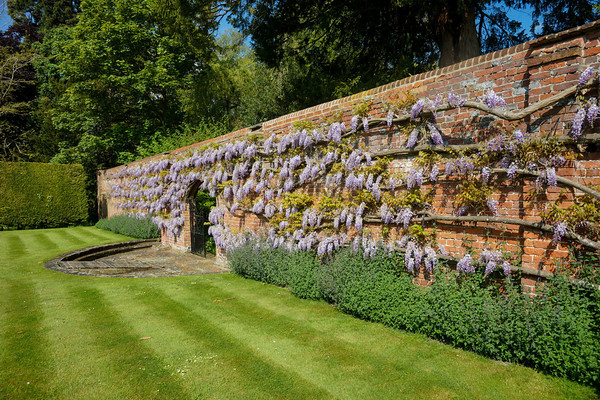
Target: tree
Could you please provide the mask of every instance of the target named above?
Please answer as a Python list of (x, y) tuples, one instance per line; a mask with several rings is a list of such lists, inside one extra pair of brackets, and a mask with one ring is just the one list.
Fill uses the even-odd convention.
[(74, 25), (76, 22), (76, 17), (80, 10), (80, 0), (8, 0), (7, 3), (8, 12), (12, 19), (18, 24), (26, 24), (34, 26), (43, 32), (47, 31), (52, 28), (63, 25)]
[[(86, 136), (94, 136), (103, 140), (86, 139), (85, 143), (99, 143), (110, 148), (109, 159), (98, 160), (98, 167), (113, 166), (119, 161), (119, 154), (131, 154), (139, 144), (157, 131), (171, 131), (181, 123), (183, 115), (181, 99), (181, 91), (188, 87), (193, 76), (201, 73), (206, 65), (205, 56), (180, 38), (172, 25), (172, 20), (160, 12), (163, 6), (161, 1), (94, 0), (82, 2), (78, 21), (75, 26), (56, 28), (48, 32), (39, 50), (44, 57), (36, 64), (41, 77), (39, 114), (46, 137), (61, 136), (65, 138), (61, 146), (63, 152), (75, 146)], [(207, 27), (195, 26), (196, 36), (206, 35)]]
[(222, 33), (215, 43), (216, 50), (207, 67), (206, 72), (194, 80), (185, 98), (185, 107), (186, 121), (194, 125), (208, 120), (225, 122), (232, 130), (248, 126), (282, 115), (293, 110), (282, 98), (288, 81), (287, 76), (259, 61), (240, 33), (231, 29)]
[(558, 2), (546, 0), (452, 0), (448, 1), (396, 0), (262, 0), (240, 0), (234, 2), (230, 20), (246, 34), (251, 36), (258, 58), (271, 67), (293, 66), (299, 70), (299, 84), (322, 88), (322, 93), (307, 93), (306, 100), (298, 99), (304, 107), (432, 68), (436, 64), (441, 67), (479, 55), (482, 51), (492, 51), (524, 41), (529, 37), (519, 22), (511, 20), (506, 13), (508, 9), (531, 7), (535, 17), (532, 28), (536, 32), (537, 19), (542, 21), (542, 33), (564, 29), (598, 18), (590, 0), (563, 0)]
[(33, 35), (31, 26), (13, 25), (5, 31), (0, 32), (0, 140), (2, 147), (0, 155), (0, 160), (19, 161), (35, 158), (32, 149), (35, 138), (35, 127), (31, 115), (36, 95), (35, 73), (32, 64), (35, 56), (30, 47), (26, 37)]

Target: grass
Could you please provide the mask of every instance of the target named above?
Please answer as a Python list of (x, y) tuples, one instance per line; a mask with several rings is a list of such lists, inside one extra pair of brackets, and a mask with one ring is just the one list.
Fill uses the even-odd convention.
[(284, 289), (247, 280), (230, 274), (138, 279), (71, 276), (43, 269), (44, 261), (76, 248), (128, 239), (93, 227), (0, 232), (0, 354), (0, 399), (261, 399), (278, 398), (301, 399), (398, 399), (409, 398), (472, 399), (522, 399), (598, 398), (593, 389), (560, 379), (545, 376), (525, 367), (497, 362), (432, 341), (421, 335), (409, 334), (343, 315), (327, 304), (297, 299)]

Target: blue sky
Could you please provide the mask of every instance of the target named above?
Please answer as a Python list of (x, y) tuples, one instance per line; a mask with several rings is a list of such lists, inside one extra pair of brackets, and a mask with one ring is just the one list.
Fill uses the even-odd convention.
[(0, 1), (1, 5), (0, 4), (1, 9), (0, 14), (0, 29), (6, 29), (9, 25), (11, 20), (7, 13), (6, 2), (7, 1)]

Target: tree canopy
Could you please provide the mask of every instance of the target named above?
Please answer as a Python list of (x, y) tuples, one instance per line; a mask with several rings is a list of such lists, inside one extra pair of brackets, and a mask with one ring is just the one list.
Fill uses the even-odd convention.
[[(520, 43), (537, 34), (546, 34), (582, 24), (600, 17), (593, 1), (583, 0), (506, 0), (502, 1), (480, 0), (423, 1), (419, 0), (372, 0), (367, 2), (359, 0), (242, 0), (234, 3), (231, 22), (251, 37), (257, 56), (269, 66), (283, 68), (292, 65), (297, 68), (298, 88), (310, 83), (320, 89), (321, 93), (306, 93), (305, 99), (299, 99), (300, 104), (307, 106), (367, 88), (439, 66), (446, 66), (480, 54)], [(526, 7), (533, 13), (532, 25), (527, 28), (511, 18), (508, 10)]]

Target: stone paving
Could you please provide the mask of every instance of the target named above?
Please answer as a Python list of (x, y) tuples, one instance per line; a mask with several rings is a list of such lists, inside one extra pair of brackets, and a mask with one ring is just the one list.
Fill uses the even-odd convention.
[(114, 277), (161, 277), (228, 272), (228, 269), (220, 265), (214, 255), (207, 254), (207, 258), (191, 253), (184, 253), (159, 244), (151, 245), (153, 246), (121, 252), (87, 261), (71, 261), (59, 260), (46, 268), (70, 274), (91, 276)]

